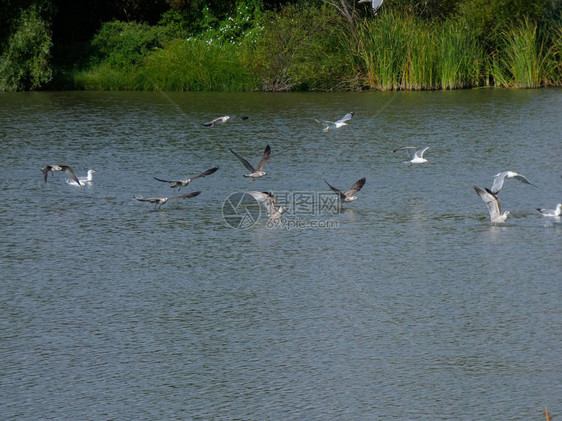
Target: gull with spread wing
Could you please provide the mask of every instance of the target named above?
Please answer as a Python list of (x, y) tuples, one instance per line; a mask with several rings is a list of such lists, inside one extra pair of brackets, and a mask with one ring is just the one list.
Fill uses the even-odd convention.
[(330, 129), (330, 125), (334, 125), (334, 128), (339, 128), (348, 125), (348, 121), (353, 117), (354, 113), (355, 112), (349, 112), (343, 117), (335, 122), (323, 120), (319, 120), (315, 119), (317, 123), (325, 124), (327, 125), (323, 131), (323, 132), (327, 133)]
[(426, 147), (422, 149), (416, 150), (416, 147), (401, 147), (403, 148), (399, 148), (392, 151), (394, 153), (400, 150), (404, 150), (407, 152), (410, 159), (408, 167), (410, 167), (414, 164), (420, 163), (424, 163), (429, 162), (427, 159), (423, 158), (423, 155), (428, 148), (430, 147)]
[(184, 195), (176, 196), (164, 197), (154, 198), (150, 198), (134, 197), (136, 200), (146, 202), (155, 203), (156, 207), (160, 207), (165, 204), (168, 200), (177, 199), (182, 199), (191, 198), (197, 196), (202, 192), (198, 191), (195, 191), (197, 192), (192, 192)]
[(223, 123), (227, 122), (230, 118), (229, 116), (223, 116), (214, 119), (206, 123), (203, 123), (204, 126), (209, 127), (213, 127), (218, 123)]
[(351, 188), (345, 192), (343, 192), (336, 188), (332, 186), (325, 180), (324, 180), (331, 190), (337, 194), (338, 194), (340, 201), (346, 203), (357, 200), (356, 193), (360, 191), (366, 182), (366, 178), (361, 178), (353, 184)]
[(493, 194), (497, 194), (501, 189), (506, 178), (515, 178), (522, 182), (536, 187), (535, 185), (531, 183), (528, 179), (521, 175), (515, 172), (509, 171), (505, 171), (495, 175), (492, 187), (490, 190)]
[(256, 168), (255, 168), (245, 159), (238, 154), (233, 150), (229, 148), (229, 149), (243, 164), (251, 173), (243, 176), (249, 177), (251, 183), (256, 179), (267, 174), (262, 170), (270, 157), (271, 149), (269, 145), (267, 145), (264, 151), (263, 155)]
[(254, 197), (258, 202), (263, 203), (266, 208), (268, 212), (268, 216), (269, 220), (275, 220), (280, 219), (282, 214), (286, 212), (286, 208), (281, 206), (277, 206), (277, 198), (273, 193), (269, 192), (263, 192), (251, 191), (247, 193)]
[(476, 192), (485, 203), (489, 211), (490, 217), (492, 223), (502, 223), (506, 221), (507, 217), (510, 213), (509, 211), (501, 212), (501, 202), (495, 193), (492, 192), (488, 189), (483, 189), (477, 186), (473, 186)]
[(185, 187), (186, 186), (192, 181), (196, 179), (205, 177), (212, 174), (218, 170), (218, 167), (214, 167), (194, 177), (185, 179), (183, 180), (166, 180), (155, 177), (152, 177), (158, 181), (164, 182), (171, 183), (170, 187), (173, 188), (181, 189), (181, 187)]
[(48, 173), (51, 172), (55, 172), (62, 171), (64, 172), (74, 180), (77, 184), (77, 185), (81, 185), (79, 180), (76, 176), (74, 172), (71, 168), (71, 167), (67, 165), (63, 165), (59, 164), (60, 165), (47, 165), (45, 166), (41, 169), (43, 173), (44, 180), (45, 184), (47, 181)]

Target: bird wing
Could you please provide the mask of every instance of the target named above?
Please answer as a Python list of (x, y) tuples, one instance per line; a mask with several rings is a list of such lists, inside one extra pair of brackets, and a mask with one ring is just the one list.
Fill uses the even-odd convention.
[(517, 178), (517, 179), (522, 182), (533, 186), (536, 187), (535, 185), (530, 182), (527, 178), (519, 174), (518, 174), (513, 177)]
[(324, 180), (331, 190), (340, 196), (340, 198), (345, 199), (346, 197), (346, 195), (336, 188), (331, 185), (325, 180)]
[(344, 193), (345, 197), (351, 197), (356, 193), (361, 190), (361, 189), (364, 185), (366, 181), (366, 178), (362, 178), (360, 179), (354, 183), (352, 187)]
[(209, 127), (213, 127), (217, 122), (221, 121), (221, 120), (220, 116), (219, 118), (216, 118), (206, 123), (203, 123), (204, 126)]
[(198, 175), (192, 178), (192, 180), (199, 178), (205, 177), (212, 174), (217, 171), (219, 167), (216, 167), (209, 169)]
[(154, 203), (158, 203), (161, 199), (162, 198), (139, 198), (134, 196), (135, 199), (139, 201)]
[(184, 180), (166, 180), (155, 177), (152, 177), (158, 181), (170, 183), (180, 183)]
[(253, 173), (254, 172), (256, 171), (252, 165), (245, 159), (238, 154), (236, 152), (229, 148), (229, 149), (244, 165), (249, 171)]
[(400, 150), (405, 150), (407, 153), (410, 159), (413, 159), (415, 154), (415, 147), (401, 147), (403, 148), (399, 148), (392, 151), (394, 153)]
[(376, 15), (378, 11), (382, 5), (383, 4), (383, 0), (372, 0), (372, 5), (373, 13)]
[(192, 192), (184, 195), (174, 196), (168, 197), (168, 199), (184, 199), (193, 197), (197, 196), (202, 192), (200, 191), (195, 191), (197, 192)]
[(45, 184), (47, 182), (48, 174), (51, 168), (51, 166), (47, 165), (48, 166), (44, 166), (42, 169), (44, 180)]
[(70, 166), (66, 165), (60, 165), (61, 169), (68, 175), (79, 185), (81, 185), (80, 181), (79, 180)]
[(423, 155), (428, 148), (429, 150), (429, 147), (425, 147), (425, 148), (419, 150), (415, 152), (415, 156), (419, 158), (423, 158)]
[(493, 185), (492, 186), (491, 191), (493, 194), (497, 194), (501, 189), (503, 185), (505, 177), (507, 176), (508, 172), (506, 171), (507, 172), (502, 172), (498, 174), (494, 177)]
[(350, 120), (353, 117), (354, 113), (355, 112), (349, 112), (351, 113), (347, 113), (346, 115), (336, 122), (337, 123), (343, 123)]
[(265, 149), (262, 157), (257, 166), (257, 170), (260, 171), (262, 171), (265, 165), (269, 159), (270, 157), (271, 149), (269, 145), (267, 145)]
[(480, 197), (485, 203), (488, 209), (491, 219), (493, 220), (501, 216), (501, 202), (497, 196), (494, 193), (487, 189), (483, 189), (477, 186), (473, 186), (475, 190)]
[(274, 214), (278, 209), (276, 203), (276, 197), (273, 193), (269, 192), (263, 192), (251, 191), (246, 193), (250, 194), (255, 199), (266, 207), (269, 216)]

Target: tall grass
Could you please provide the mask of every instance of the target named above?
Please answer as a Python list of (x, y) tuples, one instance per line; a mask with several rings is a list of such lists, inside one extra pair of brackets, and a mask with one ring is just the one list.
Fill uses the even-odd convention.
[(429, 23), (407, 16), (400, 16), (391, 12), (384, 12), (375, 20), (363, 21), (356, 32), (357, 36), (356, 48), (351, 52), (359, 66), (359, 71), (364, 74), (367, 84), (371, 87), (383, 90), (455, 89), (479, 85), (481, 78), (482, 70), (485, 64), (485, 54), (476, 34), (460, 22), (447, 22), (442, 25)]
[(556, 83), (556, 60), (552, 60), (556, 54), (555, 49), (547, 49), (539, 33), (536, 23), (525, 18), (518, 27), (501, 32), (504, 41), (494, 59), (492, 67), (492, 75), (496, 85), (500, 86), (518, 88), (535, 88)]
[(478, 33), (471, 27), (461, 21), (448, 21), (441, 28), (438, 41), (439, 82), (441, 89), (453, 89), (473, 87), (479, 86), (482, 82), (482, 76), (483, 72), (486, 67), (486, 57), (484, 48), (478, 38)]
[(239, 53), (242, 46), (227, 43), (223, 44), (215, 44), (202, 40), (193, 39), (189, 40), (176, 40), (167, 45), (162, 49), (149, 55), (140, 71), (143, 89), (155, 89), (155, 85), (164, 90), (185, 91), (243, 91), (254, 90), (258, 88), (258, 83), (243, 65)]

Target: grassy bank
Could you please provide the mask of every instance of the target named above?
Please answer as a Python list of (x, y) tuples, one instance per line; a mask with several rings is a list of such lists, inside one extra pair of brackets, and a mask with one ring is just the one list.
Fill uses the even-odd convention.
[(416, 90), (455, 89), (488, 86), (515, 88), (531, 88), (562, 85), (562, 29), (555, 22), (539, 21), (526, 17), (506, 22), (491, 32), (486, 24), (466, 18), (470, 15), (453, 14), (444, 19), (425, 19), (407, 11), (385, 7), (375, 16), (355, 10), (346, 18), (342, 11), (326, 3), (303, 3), (287, 5), (274, 13), (263, 12), (254, 2), (252, 8), (242, 1), (234, 14), (219, 22), (208, 18), (200, 33), (188, 35), (170, 22), (152, 26), (137, 23), (107, 22), (89, 44), (90, 56), (79, 65), (59, 69), (50, 87), (57, 89), (118, 90), (229, 91), (355, 90), (360, 89), (393, 90)]

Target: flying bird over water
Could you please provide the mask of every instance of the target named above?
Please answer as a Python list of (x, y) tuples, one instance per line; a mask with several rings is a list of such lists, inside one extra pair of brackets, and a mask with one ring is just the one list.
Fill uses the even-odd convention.
[(339, 128), (348, 125), (348, 121), (353, 117), (354, 113), (355, 112), (350, 112), (340, 119), (334, 122), (330, 121), (323, 120), (319, 120), (315, 119), (317, 123), (325, 124), (327, 125), (323, 131), (323, 132), (327, 133), (329, 130), (331, 124), (335, 127), (333, 128)]
[(361, 178), (353, 184), (351, 188), (345, 192), (343, 192), (336, 188), (332, 186), (325, 180), (324, 180), (331, 190), (337, 194), (338, 194), (341, 201), (347, 203), (358, 199), (354, 195), (361, 190), (364, 185), (366, 181), (366, 178)]
[(165, 204), (168, 200), (177, 199), (182, 199), (191, 198), (197, 196), (202, 192), (200, 191), (195, 191), (197, 192), (192, 192), (184, 195), (176, 196), (165, 197), (155, 198), (144, 198), (134, 197), (135, 199), (139, 201), (148, 202), (156, 204), (156, 207), (160, 207)]
[(78, 177), (80, 184), (78, 184), (75, 180), (71, 179), (67, 179), (66, 181), (69, 185), (76, 186), (81, 186), (87, 184), (91, 184), (93, 180), (93, 173), (96, 173), (96, 170), (92, 169), (88, 170), (87, 175), (86, 177)]
[(58, 164), (60, 165), (47, 165), (45, 166), (41, 169), (43, 173), (45, 184), (47, 181), (47, 177), (49, 172), (53, 172), (63, 171), (69, 176), (79, 185), (81, 185), (73, 170), (72, 170), (70, 166), (66, 165), (62, 165)]
[(562, 204), (558, 203), (555, 209), (548, 209), (536, 208), (543, 216), (550, 217), (560, 217), (562, 214)]
[(501, 212), (501, 202), (497, 196), (488, 189), (483, 189), (477, 186), (473, 186), (476, 192), (485, 203), (489, 211), (490, 217), (492, 223), (502, 223), (506, 221), (507, 217), (510, 213), (509, 211)]
[(537, 187), (528, 180), (528, 179), (521, 175), (515, 172), (509, 171), (505, 171), (495, 175), (493, 183), (491, 190), (492, 193), (497, 194), (501, 189), (506, 178), (515, 178), (524, 183), (529, 184), (535, 187)]
[(182, 187), (183, 187), (187, 186), (190, 182), (198, 178), (202, 178), (212, 174), (218, 170), (218, 167), (214, 167), (194, 177), (182, 180), (166, 180), (155, 177), (153, 178), (159, 181), (164, 182), (171, 183), (171, 188), (178, 188), (178, 190)]
[(273, 193), (269, 192), (263, 192), (251, 191), (247, 193), (254, 197), (257, 201), (264, 204), (268, 211), (269, 220), (276, 220), (280, 219), (282, 214), (286, 212), (286, 208), (281, 206), (277, 206), (277, 198)]
[(269, 145), (267, 145), (264, 151), (263, 155), (256, 168), (255, 168), (245, 159), (238, 154), (233, 150), (229, 148), (229, 149), (243, 164), (251, 173), (243, 176), (250, 178), (250, 182), (253, 182), (255, 178), (259, 178), (267, 174), (262, 170), (270, 157), (271, 149)]
[(218, 123), (223, 123), (227, 122), (230, 118), (229, 116), (223, 116), (214, 119), (206, 123), (203, 123), (204, 126), (209, 127), (213, 127)]
[(420, 163), (424, 163), (429, 162), (427, 159), (423, 158), (423, 153), (424, 155), (425, 151), (429, 149), (429, 147), (426, 147), (422, 149), (416, 150), (416, 148), (414, 147), (402, 147), (404, 148), (399, 148), (392, 151), (394, 153), (400, 150), (404, 150), (407, 152), (410, 159), (408, 167), (410, 167), (414, 164)]
[(375, 16), (382, 5), (383, 4), (383, 0), (359, 0), (358, 4), (367, 3), (371, 3), (371, 6), (374, 14)]

